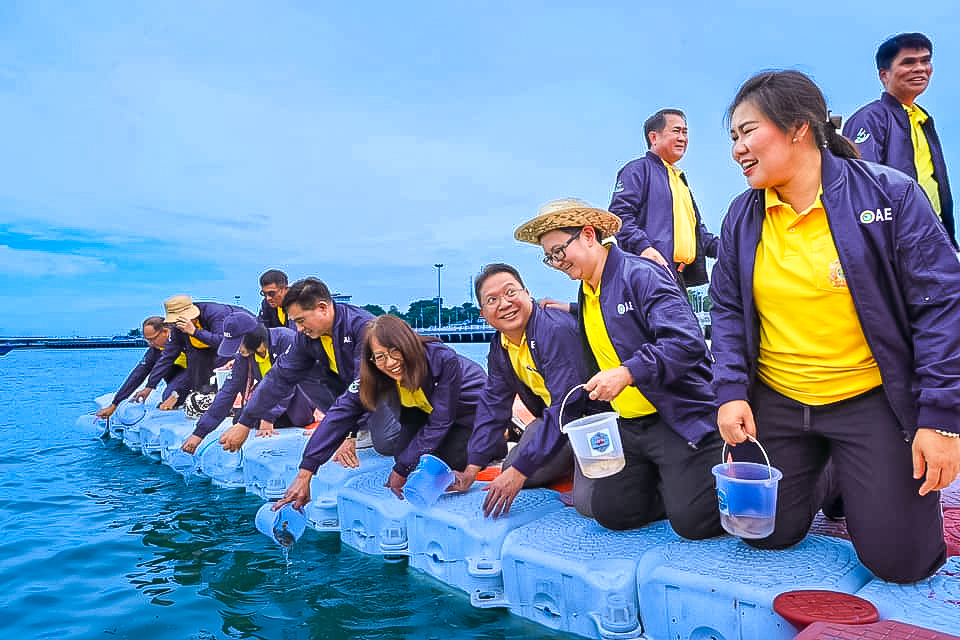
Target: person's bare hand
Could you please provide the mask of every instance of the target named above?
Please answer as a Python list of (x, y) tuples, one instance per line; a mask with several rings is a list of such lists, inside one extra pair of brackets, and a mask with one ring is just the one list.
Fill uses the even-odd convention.
[(633, 383), (633, 377), (629, 370), (624, 365), (599, 372), (584, 384), (584, 388), (589, 394), (589, 399), (609, 402), (615, 398), (628, 386)]
[(385, 485), (388, 488), (400, 499), (404, 499), (402, 489), (406, 482), (407, 478), (397, 473), (396, 471), (392, 470)]
[(175, 409), (178, 398), (176, 394), (171, 394), (158, 405), (158, 408), (163, 411), (169, 411)]
[(455, 480), (447, 489), (447, 491), (458, 492), (462, 493), (468, 491), (469, 489), (476, 480), (476, 478), (481, 469), (480, 465), (468, 465), (463, 472), (455, 471)]
[(336, 462), (347, 468), (359, 468), (360, 464), (356, 451), (356, 438), (346, 438), (337, 449), (332, 458)]
[(111, 404), (96, 411), (96, 417), (100, 419), (106, 419), (113, 415), (117, 407), (115, 404)]
[(229, 451), (234, 452), (238, 451), (246, 440), (250, 432), (250, 428), (238, 422), (220, 436), (219, 443), (223, 445), (223, 449)]
[(266, 437), (268, 438), (277, 435), (275, 428), (273, 423), (266, 420), (261, 420), (258, 431), (257, 430), (256, 437)]
[(960, 472), (960, 438), (953, 438), (939, 434), (935, 430), (927, 428), (919, 428), (916, 433), (912, 444), (913, 472), (914, 479), (926, 478), (918, 491), (922, 497), (931, 491), (938, 491), (947, 487), (955, 480)]
[(526, 476), (513, 467), (509, 467), (482, 489), (488, 493), (483, 504), (484, 516), (496, 518), (508, 514), (511, 506), (526, 480)]
[(664, 257), (658, 250), (651, 246), (641, 252), (639, 256), (648, 259), (669, 269), (670, 265)]
[(311, 501), (310, 484), (314, 474), (301, 468), (297, 475), (288, 487), (283, 497), (274, 504), (271, 510), (276, 511), (285, 505), (291, 503), (296, 510), (302, 512), (303, 507)]
[(748, 402), (744, 400), (734, 400), (727, 402), (720, 406), (717, 419), (721, 437), (728, 445), (733, 446), (744, 441), (749, 437), (756, 438), (757, 431), (752, 410)]
[(183, 443), (181, 446), (181, 450), (187, 453), (191, 454), (195, 454), (196, 450), (203, 439), (198, 436), (191, 434)]

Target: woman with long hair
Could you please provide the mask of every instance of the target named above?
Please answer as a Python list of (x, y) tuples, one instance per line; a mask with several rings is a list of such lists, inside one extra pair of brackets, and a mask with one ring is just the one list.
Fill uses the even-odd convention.
[[(400, 498), (408, 475), (417, 465), (421, 456), (430, 453), (442, 459), (454, 470), (462, 471), (467, 463), (467, 447), (486, 374), (479, 365), (462, 356), (435, 338), (417, 335), (399, 316), (383, 315), (369, 322), (366, 328), (361, 358), (360, 377), (333, 405), (318, 426), (304, 452), (303, 460), (313, 463), (313, 469), (327, 461), (365, 414), (386, 403), (399, 415), (400, 431), (387, 440), (372, 434), (379, 453), (395, 456), (395, 464), (386, 485)], [(313, 474), (302, 467), (300, 472), (279, 504), (291, 502), (298, 508), (310, 501), (309, 482)], [(503, 455), (507, 447), (504, 439)]]
[[(732, 202), (723, 223), (718, 260), (711, 285), (714, 377), (719, 403), (718, 424), (724, 440), (733, 446), (755, 436), (784, 475), (779, 486), (776, 527), (769, 537), (748, 542), (761, 548), (785, 548), (804, 538), (823, 499), (819, 480), (829, 458), (834, 482), (844, 504), (848, 532), (862, 562), (878, 577), (892, 582), (913, 582), (933, 574), (946, 558), (938, 491), (951, 483), (960, 469), (960, 266), (943, 227), (917, 183), (897, 171), (858, 159), (854, 145), (837, 133), (821, 91), (811, 79), (797, 71), (769, 71), (755, 75), (741, 87), (727, 113), (734, 156), (750, 188)], [(736, 458), (763, 462), (754, 445), (744, 445)]]

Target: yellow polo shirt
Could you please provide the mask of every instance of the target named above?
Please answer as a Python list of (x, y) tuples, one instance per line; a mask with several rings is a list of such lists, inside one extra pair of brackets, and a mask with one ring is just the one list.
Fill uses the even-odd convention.
[[(209, 348), (209, 345), (199, 340), (190, 334), (189, 339), (192, 345), (196, 348), (204, 349)], [(197, 329), (203, 329), (198, 319), (194, 319), (194, 324)]]
[[(622, 365), (606, 329), (600, 306), (600, 287), (595, 292), (588, 283), (583, 281), (581, 285), (584, 303), (582, 311), (588, 344), (601, 370), (608, 370)], [(621, 416), (628, 418), (635, 418), (656, 413), (656, 409), (635, 386), (629, 385), (610, 403)]]
[(254, 353), (256, 363), (257, 363), (262, 379), (271, 368), (272, 364), (270, 360), (269, 353), (265, 356), (261, 356), (257, 353)]
[(674, 251), (673, 261), (677, 263), (691, 264), (696, 256), (696, 217), (691, 193), (688, 187), (681, 178), (683, 171), (663, 160), (668, 173), (673, 205)]
[(284, 309), (278, 305), (277, 310), (278, 319), (282, 327), (286, 325), (286, 315)]
[(928, 119), (928, 115), (921, 109), (915, 105), (902, 105), (907, 112), (911, 127), (911, 135), (914, 151), (914, 160), (917, 173), (917, 181), (927, 195), (937, 215), (941, 216), (941, 207), (938, 184), (934, 177), (934, 169), (929, 144), (921, 125)]
[(321, 335), (321, 343), (328, 357), (330, 369), (335, 373), (339, 373), (336, 361), (334, 349), (333, 350), (332, 336), (328, 335)]
[(415, 391), (411, 391), (402, 386), (398, 380), (397, 384), (401, 406), (412, 408), (418, 408), (428, 414), (432, 413), (433, 408), (425, 396), (423, 391), (420, 387)]
[(520, 345), (516, 345), (509, 341), (506, 336), (501, 334), (501, 343), (507, 352), (512, 366), (519, 380), (524, 384), (534, 393), (543, 400), (545, 406), (551, 406), (551, 396), (545, 385), (544, 379), (537, 369), (534, 362), (524, 333)]
[(754, 298), (760, 321), (760, 349), (758, 372), (760, 379), (779, 393), (807, 405), (824, 405), (854, 397), (881, 384), (880, 372), (867, 343), (850, 294), (821, 200), (822, 187), (814, 204), (798, 215), (791, 206), (781, 201), (776, 191), (769, 188), (765, 192), (766, 208), (754, 271)]

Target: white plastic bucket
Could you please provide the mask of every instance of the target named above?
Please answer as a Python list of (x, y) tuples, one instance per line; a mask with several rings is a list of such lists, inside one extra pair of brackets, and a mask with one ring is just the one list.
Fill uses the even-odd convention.
[(618, 426), (618, 414), (614, 412), (605, 412), (584, 417), (564, 425), (562, 421), (563, 409), (568, 398), (575, 390), (585, 385), (574, 386), (564, 397), (560, 411), (561, 432), (567, 434), (582, 473), (589, 478), (600, 478), (612, 475), (622, 470), (626, 466)]
[(307, 526), (307, 520), (304, 514), (296, 510), (289, 503), (277, 511), (273, 511), (274, 503), (265, 503), (258, 511), (255, 518), (256, 529), (282, 546), (289, 548), (301, 537)]

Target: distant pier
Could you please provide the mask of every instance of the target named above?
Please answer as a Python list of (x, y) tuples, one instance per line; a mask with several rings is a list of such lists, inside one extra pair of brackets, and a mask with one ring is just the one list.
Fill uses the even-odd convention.
[(147, 348), (147, 343), (142, 337), (126, 336), (118, 336), (116, 337), (98, 337), (86, 338), (74, 337), (70, 338), (50, 337), (12, 337), (0, 338), (0, 355), (4, 355), (14, 349), (71, 349), (94, 348)]
[(460, 343), (487, 343), (496, 332), (489, 324), (473, 324), (471, 325), (451, 325), (439, 328), (433, 327), (422, 329), (414, 330), (421, 335), (435, 336), (444, 342), (453, 344)]

